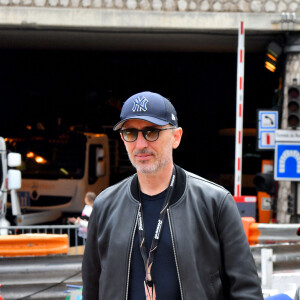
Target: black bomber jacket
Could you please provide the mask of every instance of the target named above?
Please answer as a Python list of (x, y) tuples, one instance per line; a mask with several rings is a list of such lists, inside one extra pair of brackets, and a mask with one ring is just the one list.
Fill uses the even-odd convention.
[[(255, 265), (236, 204), (229, 192), (222, 187), (176, 166), (176, 184), (168, 211), (168, 219), (171, 235), (182, 300), (229, 300), (233, 299), (246, 300), (259, 300), (263, 299), (260, 283)], [(131, 255), (134, 236), (137, 224), (137, 213), (139, 208), (137, 175), (136, 174), (105, 190), (96, 198), (88, 227), (88, 233), (82, 265), (83, 289), (83, 300), (128, 300), (128, 291)], [(157, 299), (161, 300), (173, 300), (171, 299)]]

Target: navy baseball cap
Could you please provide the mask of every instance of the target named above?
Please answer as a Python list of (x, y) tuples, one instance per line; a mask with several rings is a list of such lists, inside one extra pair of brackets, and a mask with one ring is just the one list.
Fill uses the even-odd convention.
[(120, 116), (121, 120), (114, 126), (113, 130), (115, 131), (120, 129), (127, 120), (134, 119), (139, 119), (147, 121), (161, 126), (169, 124), (177, 127), (178, 125), (177, 113), (174, 107), (168, 99), (159, 94), (147, 91), (136, 94), (127, 99), (124, 104), (122, 108)]

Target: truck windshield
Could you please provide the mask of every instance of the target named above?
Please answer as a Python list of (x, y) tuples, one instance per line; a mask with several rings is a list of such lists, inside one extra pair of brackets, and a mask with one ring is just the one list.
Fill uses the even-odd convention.
[(29, 179), (49, 179), (70, 178), (79, 179), (83, 177), (84, 171), (86, 147), (86, 137), (83, 135), (75, 135), (63, 134), (57, 137), (43, 136), (33, 136), (25, 138), (7, 138), (6, 140), (8, 149), (15, 152), (21, 153), (22, 157), (22, 164), (20, 168), (22, 172), (22, 178)]

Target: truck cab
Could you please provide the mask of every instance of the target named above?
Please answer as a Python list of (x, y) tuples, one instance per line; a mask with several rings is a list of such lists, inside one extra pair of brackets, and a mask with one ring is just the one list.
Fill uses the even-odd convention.
[[(107, 134), (101, 134), (81, 132), (69, 132), (54, 135), (48, 134), (33, 135), (17, 138), (6, 138), (7, 147), (22, 154), (22, 163), (20, 169), (22, 172), (22, 186), (18, 193), (21, 209), (32, 212), (37, 211), (46, 211), (61, 212), (71, 214), (77, 214), (81, 212), (84, 206), (84, 197), (87, 191), (91, 191), (98, 194), (109, 185), (110, 171), (109, 146)], [(20, 220), (18, 222), (24, 225), (29, 223)]]

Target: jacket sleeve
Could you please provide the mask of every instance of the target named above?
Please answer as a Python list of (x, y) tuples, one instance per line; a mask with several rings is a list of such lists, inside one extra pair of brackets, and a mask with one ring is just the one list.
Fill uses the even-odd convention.
[(249, 300), (258, 300), (263, 298), (260, 282), (258, 277), (257, 270), (242, 223), (240, 215), (233, 197), (228, 193), (223, 200), (218, 213), (217, 228), (220, 240), (220, 244), (223, 257), (223, 273), (226, 283), (226, 287), (230, 296), (230, 299)]
[(98, 250), (97, 239), (97, 231), (96, 209), (94, 209), (90, 217), (88, 224), (88, 233), (84, 252), (82, 264), (82, 269), (83, 291), (82, 289), (83, 300), (99, 300), (99, 295), (98, 297), (99, 289), (99, 280), (101, 272), (101, 263)]

